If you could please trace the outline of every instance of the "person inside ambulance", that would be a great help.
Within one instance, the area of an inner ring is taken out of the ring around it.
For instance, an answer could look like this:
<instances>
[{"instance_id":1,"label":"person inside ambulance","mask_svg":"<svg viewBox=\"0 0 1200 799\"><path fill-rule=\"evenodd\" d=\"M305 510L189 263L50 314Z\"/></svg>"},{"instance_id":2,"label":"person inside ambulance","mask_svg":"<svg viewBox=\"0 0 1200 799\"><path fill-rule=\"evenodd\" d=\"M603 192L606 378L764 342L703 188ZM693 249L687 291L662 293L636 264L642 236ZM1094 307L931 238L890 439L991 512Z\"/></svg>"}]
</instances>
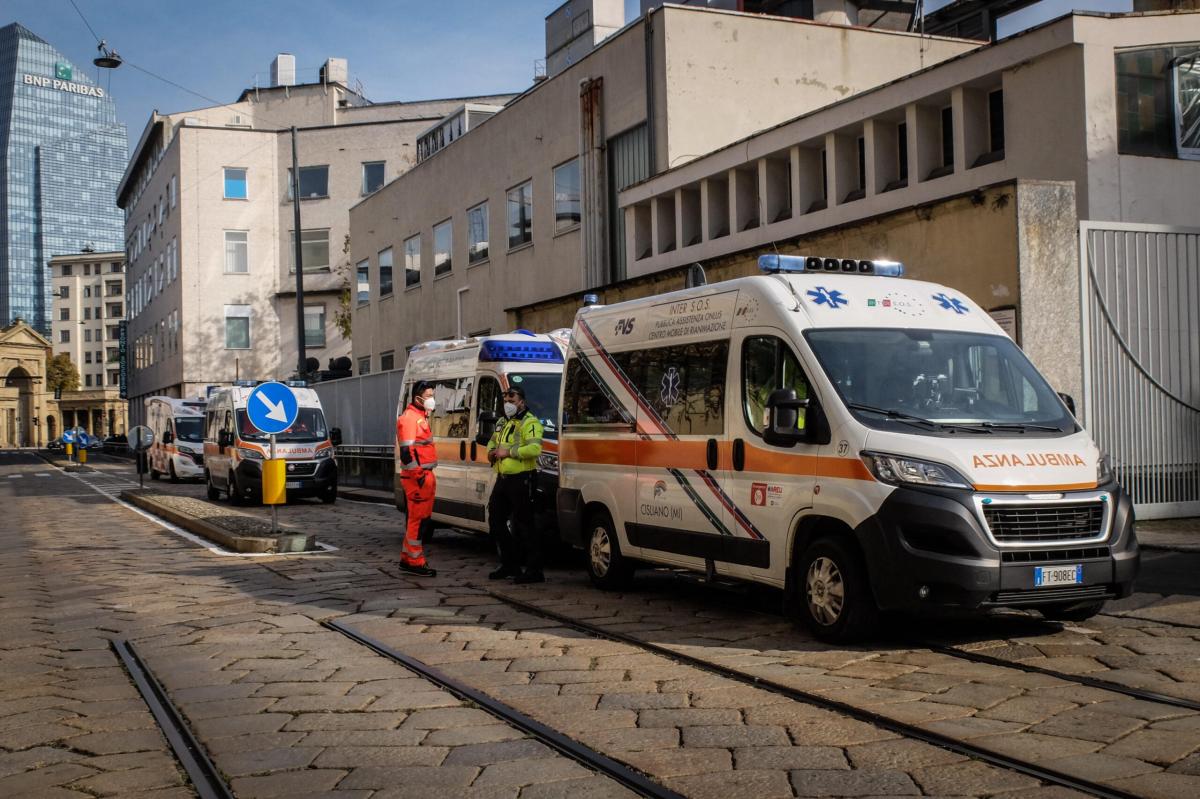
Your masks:
<instances>
[{"instance_id":1,"label":"person inside ambulance","mask_svg":"<svg viewBox=\"0 0 1200 799\"><path fill-rule=\"evenodd\" d=\"M434 472L438 460L428 417L436 406L433 385L424 381L419 381L413 386L411 402L397 421L397 440L401 470L401 480L406 500L406 531L400 559L400 568L404 573L431 578L438 572L428 566L423 547L423 540L427 540L436 489L436 478Z\"/></svg>"},{"instance_id":2,"label":"person inside ambulance","mask_svg":"<svg viewBox=\"0 0 1200 799\"><path fill-rule=\"evenodd\" d=\"M793 354L775 338L761 337L747 341L747 351L744 363L745 372L743 376L745 383L744 399L746 416L753 428L761 434L766 428L769 416L767 404L771 394L779 388L791 388L795 390L797 399L806 399L809 395L808 382ZM796 429L801 431L805 429L807 413L797 413Z\"/></svg>"},{"instance_id":3,"label":"person inside ambulance","mask_svg":"<svg viewBox=\"0 0 1200 799\"><path fill-rule=\"evenodd\" d=\"M490 533L500 552L501 566L488 575L495 580L513 577L515 583L539 583L544 581L541 537L534 525L537 462L542 450L543 426L538 417L527 408L524 388L514 383L503 394L505 420L496 430L488 444L488 459L498 475L488 505Z\"/></svg>"}]
</instances>

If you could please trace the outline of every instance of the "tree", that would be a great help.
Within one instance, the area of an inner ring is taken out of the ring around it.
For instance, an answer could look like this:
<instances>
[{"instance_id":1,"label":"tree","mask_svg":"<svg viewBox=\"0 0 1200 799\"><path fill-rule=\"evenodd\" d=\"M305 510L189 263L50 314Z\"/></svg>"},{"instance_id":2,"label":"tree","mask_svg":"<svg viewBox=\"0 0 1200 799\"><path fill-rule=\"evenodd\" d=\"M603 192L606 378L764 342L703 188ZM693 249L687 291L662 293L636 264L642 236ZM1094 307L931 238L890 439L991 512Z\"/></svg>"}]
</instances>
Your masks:
<instances>
[{"instance_id":1,"label":"tree","mask_svg":"<svg viewBox=\"0 0 1200 799\"><path fill-rule=\"evenodd\" d=\"M346 258L338 266L335 273L342 278L338 300L338 307L334 314L334 323L344 338L350 340L352 331L352 294L350 253L351 249L351 243L349 233L344 238L342 251Z\"/></svg>"},{"instance_id":2,"label":"tree","mask_svg":"<svg viewBox=\"0 0 1200 799\"><path fill-rule=\"evenodd\" d=\"M60 389L64 391L74 391L80 388L80 378L78 370L67 353L60 353L47 359L46 370L48 390L53 391Z\"/></svg>"}]
</instances>

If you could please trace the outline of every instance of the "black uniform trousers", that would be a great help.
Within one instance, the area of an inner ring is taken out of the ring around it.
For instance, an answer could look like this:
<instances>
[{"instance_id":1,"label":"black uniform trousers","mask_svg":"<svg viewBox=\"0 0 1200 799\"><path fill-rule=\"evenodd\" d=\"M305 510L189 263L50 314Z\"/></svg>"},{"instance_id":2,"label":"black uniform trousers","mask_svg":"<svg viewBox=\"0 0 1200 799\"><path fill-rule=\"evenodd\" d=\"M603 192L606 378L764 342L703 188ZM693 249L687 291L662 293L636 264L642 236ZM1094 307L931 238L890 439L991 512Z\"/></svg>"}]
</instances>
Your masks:
<instances>
[{"instance_id":1,"label":"black uniform trousers","mask_svg":"<svg viewBox=\"0 0 1200 799\"><path fill-rule=\"evenodd\" d=\"M502 567L512 572L519 571L523 565L527 573L542 574L544 560L540 536L536 530L534 520L533 471L514 475L498 475L488 505L490 534L500 550Z\"/></svg>"}]
</instances>

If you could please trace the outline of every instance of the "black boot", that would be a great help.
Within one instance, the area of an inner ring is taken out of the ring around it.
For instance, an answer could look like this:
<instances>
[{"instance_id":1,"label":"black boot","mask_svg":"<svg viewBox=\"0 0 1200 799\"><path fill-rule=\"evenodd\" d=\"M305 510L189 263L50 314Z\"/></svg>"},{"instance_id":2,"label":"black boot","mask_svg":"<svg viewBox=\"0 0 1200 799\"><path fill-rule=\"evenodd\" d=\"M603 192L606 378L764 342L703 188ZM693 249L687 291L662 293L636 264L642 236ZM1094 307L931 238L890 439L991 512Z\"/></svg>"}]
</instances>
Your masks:
<instances>
[{"instance_id":1,"label":"black boot","mask_svg":"<svg viewBox=\"0 0 1200 799\"><path fill-rule=\"evenodd\" d=\"M425 565L418 566L401 562L399 567L402 572L416 576L427 577L436 577L437 571Z\"/></svg>"},{"instance_id":2,"label":"black boot","mask_svg":"<svg viewBox=\"0 0 1200 799\"><path fill-rule=\"evenodd\" d=\"M492 571L488 574L488 579L493 580L499 580L511 577L516 577L520 575L520 569L514 569L503 565L500 567Z\"/></svg>"}]
</instances>

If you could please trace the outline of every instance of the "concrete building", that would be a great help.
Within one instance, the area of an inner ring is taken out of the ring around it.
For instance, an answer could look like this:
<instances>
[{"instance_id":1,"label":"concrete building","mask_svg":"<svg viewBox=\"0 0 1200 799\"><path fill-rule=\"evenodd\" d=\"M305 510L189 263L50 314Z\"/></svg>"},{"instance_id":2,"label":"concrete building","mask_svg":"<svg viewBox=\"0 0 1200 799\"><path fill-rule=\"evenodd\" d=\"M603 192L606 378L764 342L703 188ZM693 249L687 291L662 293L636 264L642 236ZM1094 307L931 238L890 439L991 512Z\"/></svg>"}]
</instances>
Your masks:
<instances>
[{"instance_id":1,"label":"concrete building","mask_svg":"<svg viewBox=\"0 0 1200 799\"><path fill-rule=\"evenodd\" d=\"M273 86L245 90L235 103L171 114L152 114L125 171L116 196L126 218L130 417L140 419L143 398L153 395L194 396L212 386L248 378L287 378L297 367L297 327L291 187L291 126L297 127L302 254L305 287L304 332L307 355L321 362L349 354L350 347L335 320L350 289L347 209L416 164L416 138L430 126L466 103L503 106L509 95L374 104L350 87L345 59L328 59L317 83L296 85L293 56L280 55L272 65Z\"/></svg>"},{"instance_id":2,"label":"concrete building","mask_svg":"<svg viewBox=\"0 0 1200 799\"><path fill-rule=\"evenodd\" d=\"M118 391L120 366L119 353L119 325L125 318L125 281L124 252L108 252L58 256L50 260L52 295L52 341L54 354L67 353L80 373L80 388Z\"/></svg>"},{"instance_id":3,"label":"concrete building","mask_svg":"<svg viewBox=\"0 0 1200 799\"><path fill-rule=\"evenodd\" d=\"M667 5L633 21L558 74L535 85L499 112L350 210L351 248L359 283L353 315L353 351L357 374L403 366L406 348L423 340L510 329L506 309L626 279L624 216L618 212L618 193L627 187L723 147L747 135L978 48L977 42ZM406 276L394 286L379 277L395 268Z\"/></svg>"}]
</instances>

